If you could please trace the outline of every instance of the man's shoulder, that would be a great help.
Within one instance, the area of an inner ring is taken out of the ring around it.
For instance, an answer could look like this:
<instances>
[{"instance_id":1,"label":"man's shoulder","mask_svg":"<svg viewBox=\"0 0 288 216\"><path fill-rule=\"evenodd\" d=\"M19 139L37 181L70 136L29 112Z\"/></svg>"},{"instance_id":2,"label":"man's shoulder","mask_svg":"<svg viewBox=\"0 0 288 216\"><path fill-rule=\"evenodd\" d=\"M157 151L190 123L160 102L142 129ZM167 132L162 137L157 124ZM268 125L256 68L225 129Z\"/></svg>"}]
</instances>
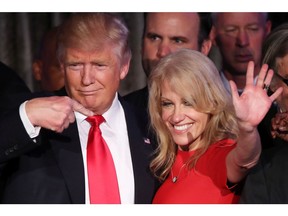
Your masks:
<instances>
[{"instance_id":1,"label":"man's shoulder","mask_svg":"<svg viewBox=\"0 0 288 216\"><path fill-rule=\"evenodd\" d=\"M145 88L139 89L128 94L122 97L124 98L124 99L128 101L132 99L137 98L140 96L147 96L148 98L148 88L147 86L143 87Z\"/></svg>"},{"instance_id":2,"label":"man's shoulder","mask_svg":"<svg viewBox=\"0 0 288 216\"><path fill-rule=\"evenodd\" d=\"M137 90L128 94L124 96L123 97L124 100L135 105L139 107L143 107L143 108L147 109L148 103L148 88L146 85L144 88Z\"/></svg>"}]
</instances>

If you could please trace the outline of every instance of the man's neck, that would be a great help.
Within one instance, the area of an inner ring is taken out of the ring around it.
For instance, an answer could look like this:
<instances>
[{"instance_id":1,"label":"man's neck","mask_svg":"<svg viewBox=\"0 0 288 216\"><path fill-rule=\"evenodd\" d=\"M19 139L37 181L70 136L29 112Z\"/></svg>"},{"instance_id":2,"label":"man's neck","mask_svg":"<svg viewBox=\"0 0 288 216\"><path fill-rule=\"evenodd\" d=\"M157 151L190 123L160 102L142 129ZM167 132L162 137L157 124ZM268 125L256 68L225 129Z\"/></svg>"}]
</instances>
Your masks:
<instances>
[{"instance_id":1,"label":"man's neck","mask_svg":"<svg viewBox=\"0 0 288 216\"><path fill-rule=\"evenodd\" d=\"M230 81L231 80L233 80L236 84L238 89L244 89L246 82L246 75L238 75L240 74L236 75L232 74L229 72L225 70L223 70L223 74L225 75L226 79Z\"/></svg>"},{"instance_id":2,"label":"man's neck","mask_svg":"<svg viewBox=\"0 0 288 216\"><path fill-rule=\"evenodd\" d=\"M239 89L243 90L246 84L246 73L233 73L232 71L232 73L227 70L223 70L223 73L227 80L233 80L236 84L238 89ZM255 78L256 77L257 77L260 71L260 67L258 66L257 65L254 69L254 80Z\"/></svg>"}]
</instances>

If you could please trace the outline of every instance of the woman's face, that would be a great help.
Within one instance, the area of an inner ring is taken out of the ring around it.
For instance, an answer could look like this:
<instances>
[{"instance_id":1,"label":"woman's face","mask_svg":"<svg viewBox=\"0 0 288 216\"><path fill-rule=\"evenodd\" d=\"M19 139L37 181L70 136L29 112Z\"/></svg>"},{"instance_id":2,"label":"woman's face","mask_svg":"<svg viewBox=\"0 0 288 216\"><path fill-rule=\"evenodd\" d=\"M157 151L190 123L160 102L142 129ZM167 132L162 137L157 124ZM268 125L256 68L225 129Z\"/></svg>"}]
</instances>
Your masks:
<instances>
[{"instance_id":1,"label":"woman's face","mask_svg":"<svg viewBox=\"0 0 288 216\"><path fill-rule=\"evenodd\" d=\"M183 98L171 89L168 83L166 81L162 84L161 89L162 95L161 99L162 113L162 119L170 132L172 136L174 141L180 148L185 149L190 149L190 150L198 148L198 145L202 138L202 135L206 127L208 120L208 114L202 113L197 111Z\"/></svg>"},{"instance_id":2,"label":"woman's face","mask_svg":"<svg viewBox=\"0 0 288 216\"><path fill-rule=\"evenodd\" d=\"M283 87L283 91L282 93L276 100L277 103L281 109L281 111L288 111L288 54L281 58L277 58L276 62L278 70L278 71L275 72L278 73L274 75L277 80L277 88L282 87ZM270 90L274 91L276 90L276 88Z\"/></svg>"}]
</instances>

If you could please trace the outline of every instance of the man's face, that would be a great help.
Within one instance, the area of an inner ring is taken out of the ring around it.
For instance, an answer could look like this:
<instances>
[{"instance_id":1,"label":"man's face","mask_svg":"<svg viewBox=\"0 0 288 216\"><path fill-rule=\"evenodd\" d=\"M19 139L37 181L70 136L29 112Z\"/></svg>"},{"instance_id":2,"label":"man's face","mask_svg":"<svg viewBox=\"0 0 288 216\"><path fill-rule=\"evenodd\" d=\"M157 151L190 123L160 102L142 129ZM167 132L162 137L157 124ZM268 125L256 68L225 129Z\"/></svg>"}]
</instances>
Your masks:
<instances>
[{"instance_id":1,"label":"man's face","mask_svg":"<svg viewBox=\"0 0 288 216\"><path fill-rule=\"evenodd\" d=\"M219 48L223 61L223 69L226 70L235 75L246 75L247 65L249 61L254 61L256 68L260 69L261 59L262 45L263 41L270 31L271 26L270 22L266 22L264 15L260 13L241 13L236 12L232 13L219 13L216 20L215 27L216 36L215 40L216 44ZM256 70L257 74L260 71Z\"/></svg>"},{"instance_id":2,"label":"man's face","mask_svg":"<svg viewBox=\"0 0 288 216\"><path fill-rule=\"evenodd\" d=\"M46 48L46 51L43 59L42 60L42 76L41 83L42 87L44 90L53 91L61 89L64 85L64 74L61 70L60 67L59 62L56 56L56 43L54 47L51 46Z\"/></svg>"},{"instance_id":3,"label":"man's face","mask_svg":"<svg viewBox=\"0 0 288 216\"><path fill-rule=\"evenodd\" d=\"M108 46L104 44L103 49L94 51L86 51L70 48L66 49L66 54L64 58L64 63L60 64L65 73L65 85L69 96L80 103L86 108L92 111L96 114L103 114L111 106L119 85L120 80L125 78L128 71L129 63L121 65L120 57L116 53L115 48L109 45Z\"/></svg>"},{"instance_id":4,"label":"man's face","mask_svg":"<svg viewBox=\"0 0 288 216\"><path fill-rule=\"evenodd\" d=\"M61 71L59 62L56 55L57 43L57 32L53 30L53 31L49 32L44 39L40 53L39 58L34 60L33 63L33 67L32 67L35 79L39 81L41 86L42 90L49 91L53 91L61 89L64 85L64 73Z\"/></svg>"},{"instance_id":5,"label":"man's face","mask_svg":"<svg viewBox=\"0 0 288 216\"><path fill-rule=\"evenodd\" d=\"M162 58L170 53L174 52L179 49L183 48L187 48L195 50L199 50L198 43L198 38L199 26L200 22L199 17L197 13L148 13L146 19L146 27L144 30L142 45L142 64L145 72L148 77L153 68L158 62Z\"/></svg>"}]
</instances>

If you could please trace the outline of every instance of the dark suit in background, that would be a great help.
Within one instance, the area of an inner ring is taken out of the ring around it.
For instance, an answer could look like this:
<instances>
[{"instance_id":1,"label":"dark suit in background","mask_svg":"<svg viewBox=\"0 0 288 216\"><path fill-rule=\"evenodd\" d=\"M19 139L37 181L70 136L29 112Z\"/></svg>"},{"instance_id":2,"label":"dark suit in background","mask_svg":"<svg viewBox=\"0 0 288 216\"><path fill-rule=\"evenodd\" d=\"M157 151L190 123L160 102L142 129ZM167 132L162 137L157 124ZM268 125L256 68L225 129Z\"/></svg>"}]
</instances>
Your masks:
<instances>
[{"instance_id":1,"label":"dark suit in background","mask_svg":"<svg viewBox=\"0 0 288 216\"><path fill-rule=\"evenodd\" d=\"M29 88L28 88L23 80L19 77L17 73L7 66L1 62L0 63L0 96L17 93L28 92L30 92Z\"/></svg>"},{"instance_id":2,"label":"dark suit in background","mask_svg":"<svg viewBox=\"0 0 288 216\"><path fill-rule=\"evenodd\" d=\"M274 104L273 103L268 112L258 126L258 129L261 140L262 145L262 149L265 149L270 148L275 146L276 144L275 140L272 138L271 133L271 120L275 115L277 112L277 106Z\"/></svg>"},{"instance_id":3,"label":"dark suit in background","mask_svg":"<svg viewBox=\"0 0 288 216\"><path fill-rule=\"evenodd\" d=\"M138 107L140 107L148 109L148 99L149 95L148 90L148 86L145 86L145 87L136 91L130 93L124 96L124 100L126 100L134 104ZM148 113L148 110L147 111Z\"/></svg>"},{"instance_id":4,"label":"dark suit in background","mask_svg":"<svg viewBox=\"0 0 288 216\"><path fill-rule=\"evenodd\" d=\"M274 147L267 149L263 150L260 160L257 165L253 168L247 177L241 197L240 203L245 204L287 204L288 202L288 143L284 141L277 138L278 142Z\"/></svg>"},{"instance_id":5,"label":"dark suit in background","mask_svg":"<svg viewBox=\"0 0 288 216\"><path fill-rule=\"evenodd\" d=\"M1 62L0 63L0 113L0 117L2 113L2 112L8 109L9 109L11 101L13 101L14 100L10 97L15 94L25 93L29 93L31 91L30 90L25 83L18 75L16 72L6 65Z\"/></svg>"}]
</instances>

